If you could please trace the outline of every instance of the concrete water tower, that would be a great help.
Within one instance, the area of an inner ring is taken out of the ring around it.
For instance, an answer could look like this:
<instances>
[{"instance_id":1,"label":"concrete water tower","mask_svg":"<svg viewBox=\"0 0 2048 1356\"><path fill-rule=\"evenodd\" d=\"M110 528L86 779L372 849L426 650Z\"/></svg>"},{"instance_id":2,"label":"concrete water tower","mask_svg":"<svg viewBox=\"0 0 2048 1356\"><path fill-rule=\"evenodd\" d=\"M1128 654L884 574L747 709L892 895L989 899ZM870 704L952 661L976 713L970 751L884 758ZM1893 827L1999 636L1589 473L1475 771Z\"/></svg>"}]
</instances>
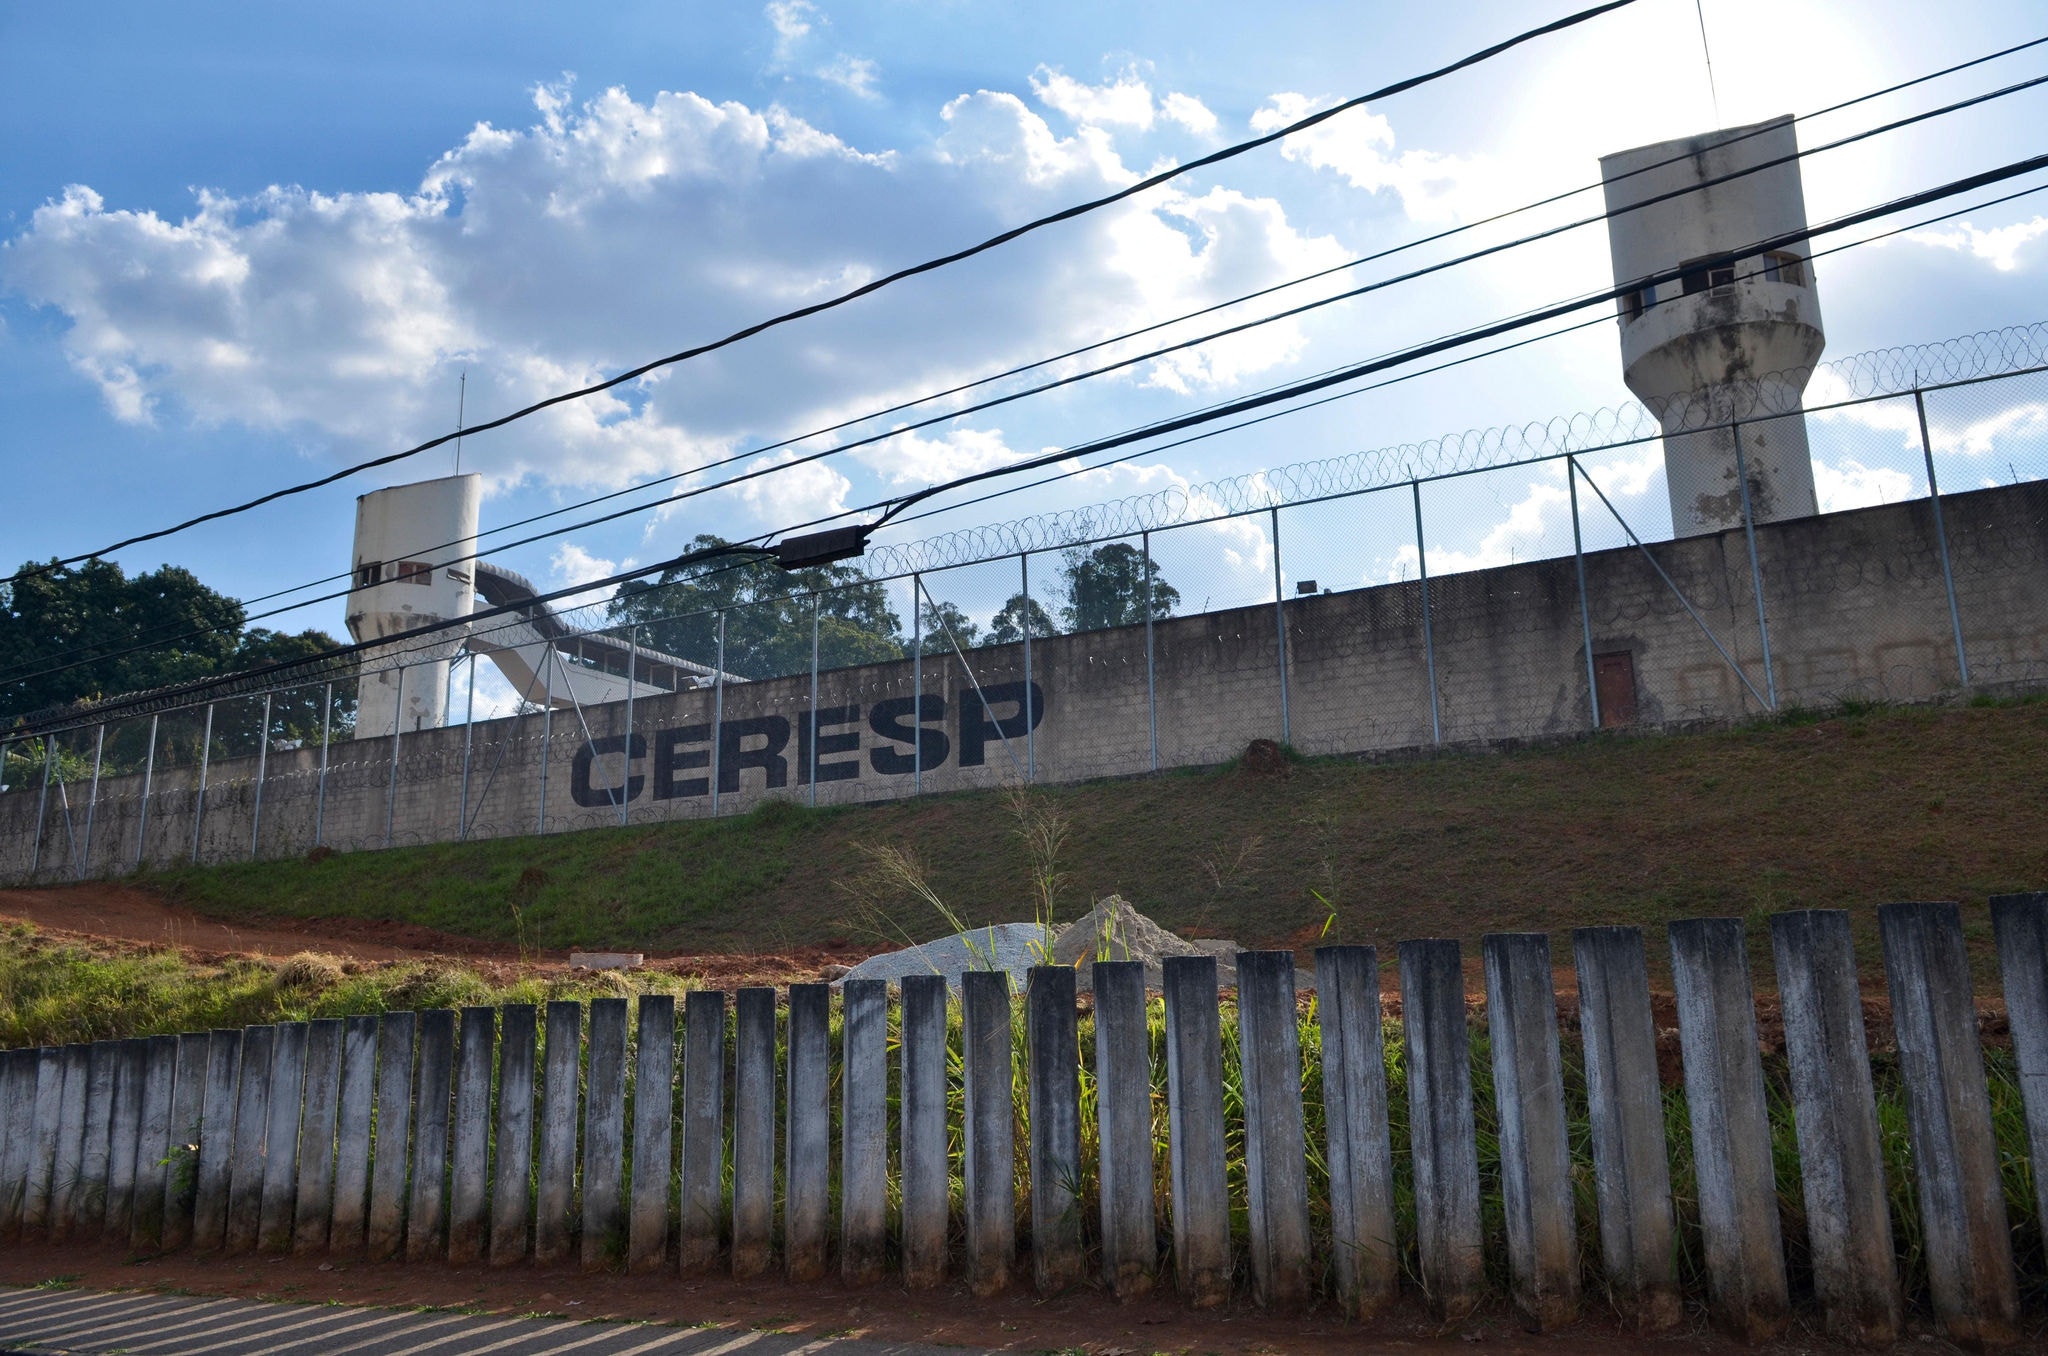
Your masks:
<instances>
[{"instance_id":1,"label":"concrete water tower","mask_svg":"<svg viewBox=\"0 0 2048 1356\"><path fill-rule=\"evenodd\" d=\"M475 555L482 476L471 473L380 490L358 497L353 555L353 585L347 601L346 625L359 643L381 640L472 613L476 594ZM365 674L359 684L355 738L389 737L402 724L407 733L444 724L449 662L464 646L467 627L452 627L430 637L374 649L365 653L365 668L403 653L403 680L395 668Z\"/></svg>"},{"instance_id":2,"label":"concrete water tower","mask_svg":"<svg viewBox=\"0 0 2048 1356\"><path fill-rule=\"evenodd\" d=\"M1607 223L1616 285L1702 262L1678 280L1640 288L1622 298L1620 323L1625 382L1662 423L1673 533L1687 537L1741 526L1743 505L1736 432L1747 471L1753 518L1762 523L1817 513L1812 464L1799 399L1825 341L1805 242L1738 259L1733 267L1707 267L1705 261L1765 239L1805 229L1806 219L1799 163L1792 160L1614 217ZM1610 154L1600 160L1609 212L1796 153L1793 119L1789 116ZM1752 417L1737 430L1687 431Z\"/></svg>"}]
</instances>

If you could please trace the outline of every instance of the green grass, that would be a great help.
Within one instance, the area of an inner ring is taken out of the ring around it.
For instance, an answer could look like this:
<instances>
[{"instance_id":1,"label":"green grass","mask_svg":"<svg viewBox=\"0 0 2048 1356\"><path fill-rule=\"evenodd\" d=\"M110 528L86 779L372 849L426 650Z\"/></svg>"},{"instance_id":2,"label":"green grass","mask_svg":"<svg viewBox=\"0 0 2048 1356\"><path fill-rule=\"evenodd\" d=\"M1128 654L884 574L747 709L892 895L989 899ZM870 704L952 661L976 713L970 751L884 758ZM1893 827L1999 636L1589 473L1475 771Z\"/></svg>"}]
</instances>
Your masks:
<instances>
[{"instance_id":1,"label":"green grass","mask_svg":"<svg viewBox=\"0 0 2048 1356\"><path fill-rule=\"evenodd\" d=\"M1623 923L1654 925L1685 915L1746 916L1802 906L1852 909L1867 970L1876 967L1874 908L1894 898L1961 899L1980 955L1988 938L1985 895L2048 887L2048 702L2029 701L1940 708L1855 707L1831 713L1799 712L1721 733L1602 738L1509 753L1458 753L1393 764L1292 758L1283 777L1255 777L1231 768L1033 790L1033 799L1068 819L1057 916L1070 919L1113 890L1174 931L1262 945L1311 943L1335 909L1329 940L1390 944L1403 938ZM663 952L761 952L850 938L894 945L941 931L929 908L905 897L885 919L854 907L843 886L876 844L915 852L933 888L972 924L1034 917L1031 870L1007 796L990 791L816 811L779 799L737 817L280 861L165 870L138 877L141 885L219 919L389 919L514 947L612 946Z\"/></svg>"},{"instance_id":2,"label":"green grass","mask_svg":"<svg viewBox=\"0 0 2048 1356\"><path fill-rule=\"evenodd\" d=\"M666 974L605 972L546 979L527 976L499 979L460 963L433 961L363 966L236 957L217 964L193 963L172 949L132 945L53 942L22 923L0 926L0 1046L44 1045L401 1010L636 995L641 992L681 992L695 984Z\"/></svg>"}]
</instances>

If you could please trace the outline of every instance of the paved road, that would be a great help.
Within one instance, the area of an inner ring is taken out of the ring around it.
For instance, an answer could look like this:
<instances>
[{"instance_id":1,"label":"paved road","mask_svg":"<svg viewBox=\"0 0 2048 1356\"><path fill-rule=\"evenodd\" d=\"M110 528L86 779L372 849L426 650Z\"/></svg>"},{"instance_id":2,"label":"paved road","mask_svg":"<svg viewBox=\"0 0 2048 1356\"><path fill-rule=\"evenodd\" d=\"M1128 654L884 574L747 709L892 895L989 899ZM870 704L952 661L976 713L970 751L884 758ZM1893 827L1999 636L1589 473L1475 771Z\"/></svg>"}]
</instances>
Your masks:
<instances>
[{"instance_id":1,"label":"paved road","mask_svg":"<svg viewBox=\"0 0 2048 1356\"><path fill-rule=\"evenodd\" d=\"M980 1356L968 1348L895 1344L853 1339L816 1339L750 1330L686 1328L636 1323L568 1322L334 1306L297 1305L74 1290L30 1290L0 1287L0 1356L262 1356L291 1352L314 1356L578 1356Z\"/></svg>"}]
</instances>

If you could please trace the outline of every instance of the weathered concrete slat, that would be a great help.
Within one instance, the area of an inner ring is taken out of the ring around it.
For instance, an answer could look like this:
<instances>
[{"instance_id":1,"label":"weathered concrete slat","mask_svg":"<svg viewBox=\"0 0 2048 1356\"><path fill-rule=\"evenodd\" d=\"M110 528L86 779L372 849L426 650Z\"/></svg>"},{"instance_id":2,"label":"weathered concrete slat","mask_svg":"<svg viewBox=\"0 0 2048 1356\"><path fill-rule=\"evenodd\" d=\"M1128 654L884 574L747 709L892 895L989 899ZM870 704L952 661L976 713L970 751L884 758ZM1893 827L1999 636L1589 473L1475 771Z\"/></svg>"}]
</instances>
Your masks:
<instances>
[{"instance_id":1,"label":"weathered concrete slat","mask_svg":"<svg viewBox=\"0 0 2048 1356\"><path fill-rule=\"evenodd\" d=\"M457 1046L454 1117L451 1128L448 1256L451 1263L466 1264L482 1260L487 1243L490 1190L491 1097L494 1077L497 1030L495 1007L472 1006L461 1009Z\"/></svg>"},{"instance_id":2,"label":"weathered concrete slat","mask_svg":"<svg viewBox=\"0 0 2048 1356\"><path fill-rule=\"evenodd\" d=\"M299 1254L327 1249L334 1203L335 1140L342 1053L343 1020L328 1017L307 1023L303 1103L298 1133L298 1172L293 1209L292 1249Z\"/></svg>"},{"instance_id":3,"label":"weathered concrete slat","mask_svg":"<svg viewBox=\"0 0 2048 1356\"><path fill-rule=\"evenodd\" d=\"M624 1244L624 1222L622 1206L627 1027L627 1001L622 998L595 999L590 1006L588 1069L583 1134L581 1263L586 1269L601 1267L620 1254Z\"/></svg>"},{"instance_id":4,"label":"weathered concrete slat","mask_svg":"<svg viewBox=\"0 0 2048 1356\"><path fill-rule=\"evenodd\" d=\"M1740 919L1695 919L1671 923L1669 937L1711 1309L1718 1324L1749 1341L1777 1336L1788 1320L1787 1281L1781 1240L1768 1115L1743 925Z\"/></svg>"},{"instance_id":5,"label":"weathered concrete slat","mask_svg":"<svg viewBox=\"0 0 2048 1356\"><path fill-rule=\"evenodd\" d=\"M162 1240L171 1138L172 1108L179 1040L175 1035L151 1036L145 1043L143 1086L136 1146L130 1234L126 1242L137 1251L157 1248Z\"/></svg>"},{"instance_id":6,"label":"weathered concrete slat","mask_svg":"<svg viewBox=\"0 0 2048 1356\"><path fill-rule=\"evenodd\" d=\"M575 1221L575 1187L578 1141L578 1119L582 1050L582 1004L571 1001L551 1001L546 1008L541 1118L535 1190L534 1260L538 1264L551 1264L567 1258Z\"/></svg>"},{"instance_id":7,"label":"weathered concrete slat","mask_svg":"<svg viewBox=\"0 0 2048 1356\"><path fill-rule=\"evenodd\" d=\"M1377 954L1374 947L1349 945L1317 948L1315 958L1333 1245L1333 1266L1338 1296L1347 1316L1356 1319L1378 1313L1397 1297L1401 1258L1395 1231L1392 1157Z\"/></svg>"},{"instance_id":8,"label":"weathered concrete slat","mask_svg":"<svg viewBox=\"0 0 2048 1356\"><path fill-rule=\"evenodd\" d=\"M365 1249L370 1260L387 1260L401 1254L405 1235L418 1013L389 1011L380 1018L377 1043L375 1133Z\"/></svg>"},{"instance_id":9,"label":"weathered concrete slat","mask_svg":"<svg viewBox=\"0 0 2048 1356\"><path fill-rule=\"evenodd\" d=\"M705 1270L717 1264L723 1220L724 1098L726 1047L725 996L722 992L697 990L685 996L680 1218L678 1226L679 1267L683 1275Z\"/></svg>"},{"instance_id":10,"label":"weathered concrete slat","mask_svg":"<svg viewBox=\"0 0 2048 1356\"><path fill-rule=\"evenodd\" d=\"M1177 1286L1184 1300L1197 1309L1227 1304L1231 1285L1229 1210L1217 968L1213 956L1169 957L1162 962L1165 1004L1173 1233Z\"/></svg>"},{"instance_id":11,"label":"weathered concrete slat","mask_svg":"<svg viewBox=\"0 0 2048 1356\"><path fill-rule=\"evenodd\" d=\"M1238 954L1240 1075L1244 1101L1248 1219L1254 1291L1260 1303L1269 1307L1295 1307L1305 1303L1309 1293L1308 1259L1309 1237L1305 1144L1293 958L1292 951L1245 951Z\"/></svg>"},{"instance_id":12,"label":"weathered concrete slat","mask_svg":"<svg viewBox=\"0 0 2048 1356\"><path fill-rule=\"evenodd\" d=\"M48 1235L52 1242L68 1242L75 1231L86 1131L90 1046L84 1043L71 1043L63 1047L63 1067L48 1208Z\"/></svg>"},{"instance_id":13,"label":"weathered concrete slat","mask_svg":"<svg viewBox=\"0 0 2048 1356\"><path fill-rule=\"evenodd\" d=\"M901 1199L901 1242L905 1285L915 1288L936 1286L945 1279L950 1208L947 1115L947 980L939 975L907 975L901 985L900 1193Z\"/></svg>"},{"instance_id":14,"label":"weathered concrete slat","mask_svg":"<svg viewBox=\"0 0 2048 1356\"><path fill-rule=\"evenodd\" d=\"M260 1235L269 1115L270 1083L273 1072L277 1028L273 1025L253 1025L244 1028L241 1050L240 1077L236 1095L232 1157L229 1169L225 1250L232 1254L254 1250Z\"/></svg>"},{"instance_id":15,"label":"weathered concrete slat","mask_svg":"<svg viewBox=\"0 0 2048 1356\"><path fill-rule=\"evenodd\" d=\"M842 1280L851 1285L881 1280L887 1245L888 1092L887 1047L888 992L885 980L848 980L843 987L842 1039L841 1252Z\"/></svg>"},{"instance_id":16,"label":"weathered concrete slat","mask_svg":"<svg viewBox=\"0 0 2048 1356\"><path fill-rule=\"evenodd\" d=\"M1977 1030L1968 959L1958 908L1951 903L1895 903L1880 907L1879 921L1901 1069L1907 1089L1908 1116L1931 1292L1936 1313L1951 1341L1982 1346L2010 1344L2020 1336L2017 1286L1988 1089Z\"/></svg>"},{"instance_id":17,"label":"weathered concrete slat","mask_svg":"<svg viewBox=\"0 0 2048 1356\"><path fill-rule=\"evenodd\" d=\"M109 1190L115 1082L120 1056L120 1041L98 1041L89 1046L87 1074L84 1134L81 1149L79 1179L74 1204L75 1216L73 1238L78 1241L98 1240L102 1233Z\"/></svg>"},{"instance_id":18,"label":"weathered concrete slat","mask_svg":"<svg viewBox=\"0 0 2048 1356\"><path fill-rule=\"evenodd\" d=\"M445 1256L447 1244L447 1172L458 1013L451 1009L431 1009L418 1014L419 1035L416 1058L411 1175L405 1227L405 1257L414 1263Z\"/></svg>"},{"instance_id":19,"label":"weathered concrete slat","mask_svg":"<svg viewBox=\"0 0 2048 1356\"><path fill-rule=\"evenodd\" d=\"M199 1149L202 1142L209 1059L214 1033L200 1032L176 1036L175 1070L172 1084L168 1135L170 1159L164 1173L161 1245L167 1251L185 1248L192 1243L193 1218L199 1171Z\"/></svg>"},{"instance_id":20,"label":"weathered concrete slat","mask_svg":"<svg viewBox=\"0 0 2048 1356\"><path fill-rule=\"evenodd\" d=\"M672 995L645 994L640 997L634 1071L634 1110L630 1173L627 1264L631 1271L648 1272L662 1269L667 1262L669 1187L674 1162L672 1120L675 1050L675 1003Z\"/></svg>"},{"instance_id":21,"label":"weathered concrete slat","mask_svg":"<svg viewBox=\"0 0 2048 1356\"><path fill-rule=\"evenodd\" d=\"M776 1119L776 994L773 988L743 987L735 999L735 1097L732 1159L733 1179L732 1265L734 1277L749 1278L764 1274L770 1265L774 1219Z\"/></svg>"},{"instance_id":22,"label":"weathered concrete slat","mask_svg":"<svg viewBox=\"0 0 2048 1356\"><path fill-rule=\"evenodd\" d=\"M1804 911L1773 914L1771 930L1794 1104L1799 1159L1816 1295L1823 1307L1828 1332L1845 1340L1884 1347L1898 1339L1902 1316L1882 1152L1849 914L1843 911Z\"/></svg>"},{"instance_id":23,"label":"weathered concrete slat","mask_svg":"<svg viewBox=\"0 0 2048 1356\"><path fill-rule=\"evenodd\" d=\"M1149 1291L1157 1266L1149 1035L1146 1018L1145 964L1141 961L1098 961L1091 967L1095 1012L1094 1068L1096 1097L1103 1281L1121 1299Z\"/></svg>"},{"instance_id":24,"label":"weathered concrete slat","mask_svg":"<svg viewBox=\"0 0 2048 1356\"><path fill-rule=\"evenodd\" d=\"M1992 896L1990 904L2028 1134L2038 1220L2048 1221L2048 892Z\"/></svg>"},{"instance_id":25,"label":"weathered concrete slat","mask_svg":"<svg viewBox=\"0 0 2048 1356\"><path fill-rule=\"evenodd\" d=\"M11 1242L18 1238L29 1167L35 1109L35 1089L38 1051L33 1047L8 1050L0 1058L0 1241Z\"/></svg>"},{"instance_id":26,"label":"weathered concrete slat","mask_svg":"<svg viewBox=\"0 0 2048 1356\"><path fill-rule=\"evenodd\" d=\"M507 1266L522 1260L527 1256L530 1230L537 1022L537 1009L531 1004L514 1004L501 1008L498 1085L490 1207L489 1260L493 1266Z\"/></svg>"},{"instance_id":27,"label":"weathered concrete slat","mask_svg":"<svg viewBox=\"0 0 2048 1356\"><path fill-rule=\"evenodd\" d=\"M54 1182L62 1113L66 1060L65 1047L47 1046L36 1050L35 1104L21 1210L21 1235L31 1241L45 1237L50 1230L54 1205Z\"/></svg>"},{"instance_id":28,"label":"weathered concrete slat","mask_svg":"<svg viewBox=\"0 0 2048 1356\"><path fill-rule=\"evenodd\" d=\"M830 985L821 983L793 984L788 989L787 1077L784 1176L784 1240L786 1277L793 1282L811 1282L825 1275L831 1158L830 1113Z\"/></svg>"},{"instance_id":29,"label":"weathered concrete slat","mask_svg":"<svg viewBox=\"0 0 2048 1356\"><path fill-rule=\"evenodd\" d=\"M1611 1299L1639 1333L1658 1332L1675 1325L1683 1315L1674 1266L1674 1218L1646 953L1642 930L1630 926L1575 929L1573 938L1603 1262Z\"/></svg>"},{"instance_id":30,"label":"weathered concrete slat","mask_svg":"<svg viewBox=\"0 0 2048 1356\"><path fill-rule=\"evenodd\" d=\"M976 1297L991 1296L1009 1287L1016 1250L1013 1038L1010 978L1006 971L970 971L962 976L964 1140L964 1184L968 1283Z\"/></svg>"},{"instance_id":31,"label":"weathered concrete slat","mask_svg":"<svg viewBox=\"0 0 2048 1356\"><path fill-rule=\"evenodd\" d=\"M326 1235L328 1250L339 1255L356 1255L365 1248L376 1085L378 1019L373 1016L353 1016L343 1020L334 1131L335 1147L331 1208Z\"/></svg>"},{"instance_id":32,"label":"weathered concrete slat","mask_svg":"<svg viewBox=\"0 0 2048 1356\"><path fill-rule=\"evenodd\" d=\"M303 1101L308 1024L297 1022L278 1025L273 1047L272 1070L258 1244L263 1252L285 1252L291 1247L297 1191L297 1153Z\"/></svg>"},{"instance_id":33,"label":"weathered concrete slat","mask_svg":"<svg viewBox=\"0 0 2048 1356\"><path fill-rule=\"evenodd\" d=\"M231 1186L240 1080L241 1051L245 1032L221 1028L208 1033L208 1048L202 1096L201 1121L191 1232L191 1244L202 1251L224 1249Z\"/></svg>"},{"instance_id":34,"label":"weathered concrete slat","mask_svg":"<svg viewBox=\"0 0 2048 1356\"><path fill-rule=\"evenodd\" d=\"M1085 1268L1081 1221L1082 1172L1079 1101L1079 1057L1075 970L1067 965L1033 965L1027 983L1029 1157L1032 1210L1031 1242L1035 1285L1042 1294L1055 1293L1082 1280ZM1101 1008L1098 996L1098 1034Z\"/></svg>"},{"instance_id":35,"label":"weathered concrete slat","mask_svg":"<svg viewBox=\"0 0 2048 1356\"><path fill-rule=\"evenodd\" d=\"M141 1140L141 1119L143 1086L147 1073L147 1038L134 1037L119 1041L116 1048L106 1201L103 1235L107 1241L126 1245L132 1232L137 1163Z\"/></svg>"},{"instance_id":36,"label":"weathered concrete slat","mask_svg":"<svg viewBox=\"0 0 2048 1356\"><path fill-rule=\"evenodd\" d=\"M1464 1317L1477 1303L1484 1286L1477 1155L1460 945L1450 938L1400 942L1399 949L1411 1149L1413 1157L1421 1283L1432 1309L1445 1318Z\"/></svg>"},{"instance_id":37,"label":"weathered concrete slat","mask_svg":"<svg viewBox=\"0 0 2048 1356\"><path fill-rule=\"evenodd\" d=\"M1510 1267L1515 1302L1528 1321L1540 1330L1554 1330L1576 1320L1579 1303L1579 1265L1558 1023L1547 933L1488 934L1482 941Z\"/></svg>"}]
</instances>

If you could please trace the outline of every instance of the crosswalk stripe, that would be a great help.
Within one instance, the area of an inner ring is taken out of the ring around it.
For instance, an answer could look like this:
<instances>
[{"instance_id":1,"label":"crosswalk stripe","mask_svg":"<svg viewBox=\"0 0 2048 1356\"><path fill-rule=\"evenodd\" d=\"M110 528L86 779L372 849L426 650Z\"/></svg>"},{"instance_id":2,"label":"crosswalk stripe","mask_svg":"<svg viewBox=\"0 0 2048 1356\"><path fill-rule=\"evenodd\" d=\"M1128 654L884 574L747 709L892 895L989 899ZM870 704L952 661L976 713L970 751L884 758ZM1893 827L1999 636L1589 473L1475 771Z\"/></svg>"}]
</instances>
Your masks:
<instances>
[{"instance_id":1,"label":"crosswalk stripe","mask_svg":"<svg viewBox=\"0 0 2048 1356\"><path fill-rule=\"evenodd\" d=\"M349 1333L394 1322L410 1316L408 1312L382 1310L373 1312L357 1321L315 1333L265 1350L261 1356L273 1356L314 1343L324 1344ZM388 1334L381 1334L354 1345L357 1347L386 1339ZM347 1317L366 1312L359 1309L344 1311L340 1316ZM330 1350L323 1345L317 1349L325 1352ZM341 1350L354 1350L354 1346Z\"/></svg>"},{"instance_id":2,"label":"crosswalk stripe","mask_svg":"<svg viewBox=\"0 0 2048 1356\"><path fill-rule=\"evenodd\" d=\"M688 1353L688 1356L725 1356L756 1344L766 1336L764 1332L757 1331L744 1334L716 1345ZM615 1356L636 1356L679 1341L683 1341L702 1334L695 1332L671 1333L663 1337L610 1355Z\"/></svg>"},{"instance_id":3,"label":"crosswalk stripe","mask_svg":"<svg viewBox=\"0 0 2048 1356\"><path fill-rule=\"evenodd\" d=\"M466 1339L502 1329L520 1321L516 1319L509 1319L448 1334L441 1337L387 1354L387 1356L412 1356L448 1342Z\"/></svg>"},{"instance_id":4,"label":"crosswalk stripe","mask_svg":"<svg viewBox=\"0 0 2048 1356\"><path fill-rule=\"evenodd\" d=\"M592 1327L596 1330L575 1341L548 1348L539 1356L558 1356L590 1346L602 1341L629 1336L637 1325L629 1326L610 1325L598 1323L573 1325L572 1330L576 1327Z\"/></svg>"},{"instance_id":5,"label":"crosswalk stripe","mask_svg":"<svg viewBox=\"0 0 2048 1356\"><path fill-rule=\"evenodd\" d=\"M13 1337L26 1336L26 1332L18 1327L18 1320L24 1319L32 1324L60 1314L60 1321L68 1321L72 1315L120 1306L133 1301L134 1295L122 1294L78 1302L54 1304L47 1309L39 1309L30 1314L10 1314L0 1318L0 1336Z\"/></svg>"},{"instance_id":6,"label":"crosswalk stripe","mask_svg":"<svg viewBox=\"0 0 2048 1356\"><path fill-rule=\"evenodd\" d=\"M459 1314L451 1314L429 1319L405 1333L375 1336L328 1352L324 1356L344 1356L376 1342L414 1336L459 1321L468 1316ZM393 1317L417 1317L416 1313L399 1313Z\"/></svg>"},{"instance_id":7,"label":"crosswalk stripe","mask_svg":"<svg viewBox=\"0 0 2048 1356\"><path fill-rule=\"evenodd\" d=\"M66 1337L79 1332L89 1332L94 1336L144 1323L159 1322L171 1317L202 1309L212 1310L220 1307L221 1302L198 1306L192 1306L174 1301L131 1318L116 1322L108 1322L101 1318L96 1318L81 1326L58 1326L36 1333L37 1340L50 1341ZM113 1317L130 1311L120 1310ZM203 1321L203 1318L194 1318L193 1322ZM189 1322L176 1326L191 1326ZM61 1325L69 1320L58 1320Z\"/></svg>"},{"instance_id":8,"label":"crosswalk stripe","mask_svg":"<svg viewBox=\"0 0 2048 1356\"><path fill-rule=\"evenodd\" d=\"M551 1326L518 1333L485 1346L466 1350L462 1356L481 1356L513 1346L533 1341L542 1340L556 1332L575 1331L575 1325L565 1324L556 1324ZM562 1350L567 1348L551 1348L550 1352ZM512 1322L527 1321L513 1318Z\"/></svg>"},{"instance_id":9,"label":"crosswalk stripe","mask_svg":"<svg viewBox=\"0 0 2048 1356\"><path fill-rule=\"evenodd\" d=\"M282 1306L265 1305L262 1312L253 1317L215 1329L215 1335L236 1332L263 1323L276 1321L280 1314L291 1312ZM246 1337L230 1337L204 1346L183 1349L178 1356L195 1356L250 1340ZM187 1339L181 1338L168 1338L158 1341L124 1349L130 1353L138 1353L173 1345ZM332 1318L333 1314L324 1312L311 1318L277 1329L279 1333L293 1331ZM192 1326L191 1322L175 1325L182 1328Z\"/></svg>"}]
</instances>

